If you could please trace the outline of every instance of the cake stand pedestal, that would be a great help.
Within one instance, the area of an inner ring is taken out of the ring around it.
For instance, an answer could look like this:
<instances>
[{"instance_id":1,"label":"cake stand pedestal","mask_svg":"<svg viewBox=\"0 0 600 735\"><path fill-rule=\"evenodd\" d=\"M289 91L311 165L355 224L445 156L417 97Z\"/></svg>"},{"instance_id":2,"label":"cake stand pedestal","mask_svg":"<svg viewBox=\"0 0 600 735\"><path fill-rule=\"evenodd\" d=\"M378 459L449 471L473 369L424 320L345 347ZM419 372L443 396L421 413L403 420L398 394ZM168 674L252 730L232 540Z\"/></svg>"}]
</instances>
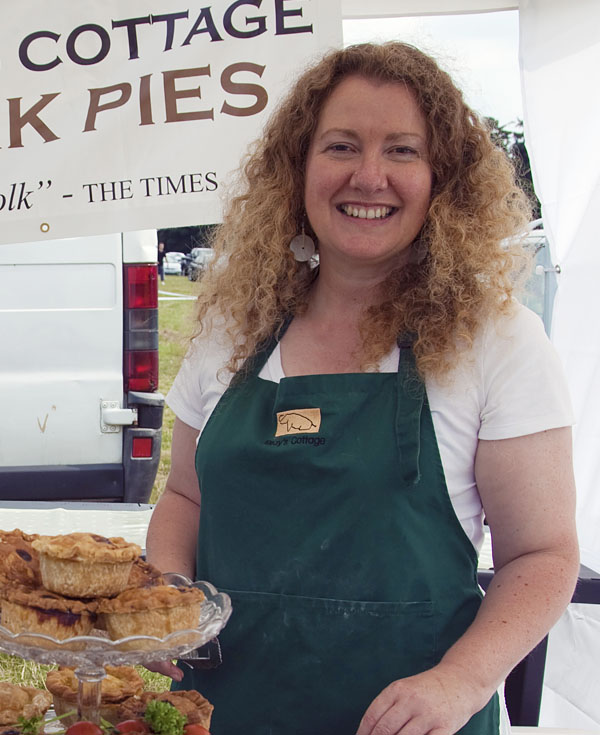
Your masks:
<instances>
[{"instance_id":1,"label":"cake stand pedestal","mask_svg":"<svg viewBox=\"0 0 600 735\"><path fill-rule=\"evenodd\" d=\"M78 681L78 687L77 710L78 720L86 720L100 725L101 683L106 674L104 667L84 667L80 666L75 671Z\"/></svg>"},{"instance_id":2,"label":"cake stand pedestal","mask_svg":"<svg viewBox=\"0 0 600 735\"><path fill-rule=\"evenodd\" d=\"M105 665L135 665L179 658L212 640L225 626L231 614L231 602L229 596L220 592L210 583L201 581L193 583L180 575L166 575L170 584L198 587L205 595L198 624L195 629L175 631L162 639L151 636L132 636L115 641L111 640L100 631L94 631L96 635L78 636L61 641L38 633L24 632L15 634L0 625L0 651L44 664L55 664L74 667L79 684L77 702L78 718L100 724L101 681L105 676Z\"/></svg>"}]
</instances>

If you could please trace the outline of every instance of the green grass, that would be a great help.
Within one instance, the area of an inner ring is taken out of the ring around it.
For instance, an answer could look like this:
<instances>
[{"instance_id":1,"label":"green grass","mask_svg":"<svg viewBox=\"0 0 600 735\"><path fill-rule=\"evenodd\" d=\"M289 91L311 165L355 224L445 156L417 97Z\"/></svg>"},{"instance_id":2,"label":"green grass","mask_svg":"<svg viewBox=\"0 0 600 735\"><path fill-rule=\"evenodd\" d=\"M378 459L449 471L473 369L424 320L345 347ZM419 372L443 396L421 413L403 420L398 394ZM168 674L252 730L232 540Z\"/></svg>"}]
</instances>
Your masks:
<instances>
[{"instance_id":1,"label":"green grass","mask_svg":"<svg viewBox=\"0 0 600 735\"><path fill-rule=\"evenodd\" d=\"M19 657L2 654L0 657L0 680L45 689L45 681L46 671L56 667L46 665L37 664L28 660L24 660Z\"/></svg>"},{"instance_id":2,"label":"green grass","mask_svg":"<svg viewBox=\"0 0 600 735\"><path fill-rule=\"evenodd\" d=\"M0 681L6 681L21 685L30 686L45 690L46 673L57 666L40 664L28 660L24 660L17 656L11 656L4 654L0 654ZM145 689L149 691L163 691L170 688L170 679L159 674L149 671L142 666L135 666L137 671L144 681Z\"/></svg>"},{"instance_id":3,"label":"green grass","mask_svg":"<svg viewBox=\"0 0 600 735\"><path fill-rule=\"evenodd\" d=\"M159 390L166 395L174 379L187 348L189 337L193 327L195 301L159 301ZM0 654L0 680L41 688L45 688L45 679L47 671L56 667L24 660L19 657ZM165 406L160 464L150 500L154 504L164 489L170 466L171 435L175 416L169 408ZM160 287L161 290L188 295L194 295L199 285L179 276L166 276L166 283ZM169 688L170 679L139 666L135 667L143 679L147 690L162 691Z\"/></svg>"},{"instance_id":4,"label":"green grass","mask_svg":"<svg viewBox=\"0 0 600 735\"><path fill-rule=\"evenodd\" d=\"M188 346L190 335L194 325L195 301L164 301L159 301L159 390L166 395L177 373ZM164 489L170 466L171 437L175 417L169 406L164 407L161 457L157 474L150 500L151 504L157 502ZM188 295L194 295L197 290L198 284L180 276L166 276L166 281L160 290Z\"/></svg>"}]
</instances>

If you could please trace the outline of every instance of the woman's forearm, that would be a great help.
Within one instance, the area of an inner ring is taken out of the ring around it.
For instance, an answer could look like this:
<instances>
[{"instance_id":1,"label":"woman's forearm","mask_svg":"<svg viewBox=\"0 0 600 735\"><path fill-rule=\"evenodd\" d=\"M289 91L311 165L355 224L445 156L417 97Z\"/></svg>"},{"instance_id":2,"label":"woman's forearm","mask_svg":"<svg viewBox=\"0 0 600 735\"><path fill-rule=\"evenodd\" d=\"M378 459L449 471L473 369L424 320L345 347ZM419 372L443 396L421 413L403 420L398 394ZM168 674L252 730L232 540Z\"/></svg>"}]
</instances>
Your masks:
<instances>
[{"instance_id":1,"label":"woman's forearm","mask_svg":"<svg viewBox=\"0 0 600 735\"><path fill-rule=\"evenodd\" d=\"M148 531L146 546L148 561L164 572L177 572L185 575L193 579L195 571L195 552L197 540L199 520L199 505L188 498L171 490L168 485L153 512Z\"/></svg>"},{"instance_id":2,"label":"woman's forearm","mask_svg":"<svg viewBox=\"0 0 600 735\"><path fill-rule=\"evenodd\" d=\"M579 568L577 545L574 540L562 551L535 551L516 558L501 569L494 575L476 618L464 635L449 649L439 665L440 672L449 669L462 673L479 694L479 705L483 706L512 670L544 637L560 616L571 599Z\"/></svg>"}]
</instances>

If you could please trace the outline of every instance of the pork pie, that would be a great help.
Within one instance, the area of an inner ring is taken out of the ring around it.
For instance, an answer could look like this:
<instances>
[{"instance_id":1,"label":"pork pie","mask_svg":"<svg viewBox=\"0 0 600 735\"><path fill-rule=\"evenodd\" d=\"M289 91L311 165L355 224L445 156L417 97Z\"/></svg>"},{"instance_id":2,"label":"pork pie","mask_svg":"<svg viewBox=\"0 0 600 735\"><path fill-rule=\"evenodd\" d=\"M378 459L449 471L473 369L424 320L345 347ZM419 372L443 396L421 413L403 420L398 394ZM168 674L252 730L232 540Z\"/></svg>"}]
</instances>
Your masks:
<instances>
[{"instance_id":1,"label":"pork pie","mask_svg":"<svg viewBox=\"0 0 600 735\"><path fill-rule=\"evenodd\" d=\"M162 639L174 631L192 629L197 627L204 595L202 591L193 587L176 587L164 585L145 588L129 589L112 599L99 600L99 608L106 628L111 639L116 640L131 636L154 636ZM143 645L142 641L137 645Z\"/></svg>"},{"instance_id":2,"label":"pork pie","mask_svg":"<svg viewBox=\"0 0 600 735\"><path fill-rule=\"evenodd\" d=\"M0 588L0 598L2 602L2 625L14 633L30 632L43 634L58 640L62 640L79 635L87 635L92 629L96 620L96 602L72 599L42 589L32 589L18 585Z\"/></svg>"},{"instance_id":3,"label":"pork pie","mask_svg":"<svg viewBox=\"0 0 600 735\"><path fill-rule=\"evenodd\" d=\"M114 725L121 721L119 713L119 707L122 702L131 697L142 693L144 686L143 680L134 668L129 666L113 666L107 665L105 669L106 675L101 682L101 689L100 716ZM53 698L55 714L59 716L77 708L78 682L74 669L69 667L59 667L59 669L48 671L46 678L46 686ZM61 724L67 727L76 722L78 718L77 713L71 716L63 718Z\"/></svg>"},{"instance_id":4,"label":"pork pie","mask_svg":"<svg viewBox=\"0 0 600 735\"><path fill-rule=\"evenodd\" d=\"M17 725L19 717L29 718L45 715L52 702L52 696L47 692L33 687L18 685L8 682L0 682L0 727L0 731L10 729L3 726Z\"/></svg>"},{"instance_id":5,"label":"pork pie","mask_svg":"<svg viewBox=\"0 0 600 735\"><path fill-rule=\"evenodd\" d=\"M148 703L155 699L171 703L180 713L186 716L188 724L199 724L209 730L214 706L196 690L180 690L176 691L159 693L153 692L144 692L138 697L133 697L125 701L120 705L119 714L122 720L143 718Z\"/></svg>"},{"instance_id":6,"label":"pork pie","mask_svg":"<svg viewBox=\"0 0 600 735\"><path fill-rule=\"evenodd\" d=\"M79 532L56 536L42 536L33 542L33 547L39 554L42 583L45 588L59 594L78 598L102 596L113 596L124 590L127 586L134 560L140 556L141 550L138 545L126 541L120 537L109 538L95 534Z\"/></svg>"},{"instance_id":7,"label":"pork pie","mask_svg":"<svg viewBox=\"0 0 600 735\"><path fill-rule=\"evenodd\" d=\"M11 532L0 530L0 584L9 584L14 582L28 586L37 587L41 586L41 579L38 555L31 544L39 536L26 534L19 529L15 529Z\"/></svg>"}]
</instances>

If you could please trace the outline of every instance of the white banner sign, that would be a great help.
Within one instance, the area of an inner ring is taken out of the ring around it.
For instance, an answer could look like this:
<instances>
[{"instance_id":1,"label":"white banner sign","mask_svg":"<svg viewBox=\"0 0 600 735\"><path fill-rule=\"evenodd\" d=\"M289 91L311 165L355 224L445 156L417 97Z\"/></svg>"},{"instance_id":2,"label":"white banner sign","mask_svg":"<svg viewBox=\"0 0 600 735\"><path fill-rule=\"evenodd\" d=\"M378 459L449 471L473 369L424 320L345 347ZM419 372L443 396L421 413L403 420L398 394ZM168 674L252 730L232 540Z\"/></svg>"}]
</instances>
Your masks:
<instances>
[{"instance_id":1,"label":"white banner sign","mask_svg":"<svg viewBox=\"0 0 600 735\"><path fill-rule=\"evenodd\" d=\"M177 3L172 0L87 0L25 0L14 4L2 23L0 69L3 109L0 115L0 242L16 242L141 229L214 223L221 220L221 195L250 142L257 138L275 103L301 69L331 47L342 45L340 0L218 0L212 3Z\"/></svg>"}]
</instances>

